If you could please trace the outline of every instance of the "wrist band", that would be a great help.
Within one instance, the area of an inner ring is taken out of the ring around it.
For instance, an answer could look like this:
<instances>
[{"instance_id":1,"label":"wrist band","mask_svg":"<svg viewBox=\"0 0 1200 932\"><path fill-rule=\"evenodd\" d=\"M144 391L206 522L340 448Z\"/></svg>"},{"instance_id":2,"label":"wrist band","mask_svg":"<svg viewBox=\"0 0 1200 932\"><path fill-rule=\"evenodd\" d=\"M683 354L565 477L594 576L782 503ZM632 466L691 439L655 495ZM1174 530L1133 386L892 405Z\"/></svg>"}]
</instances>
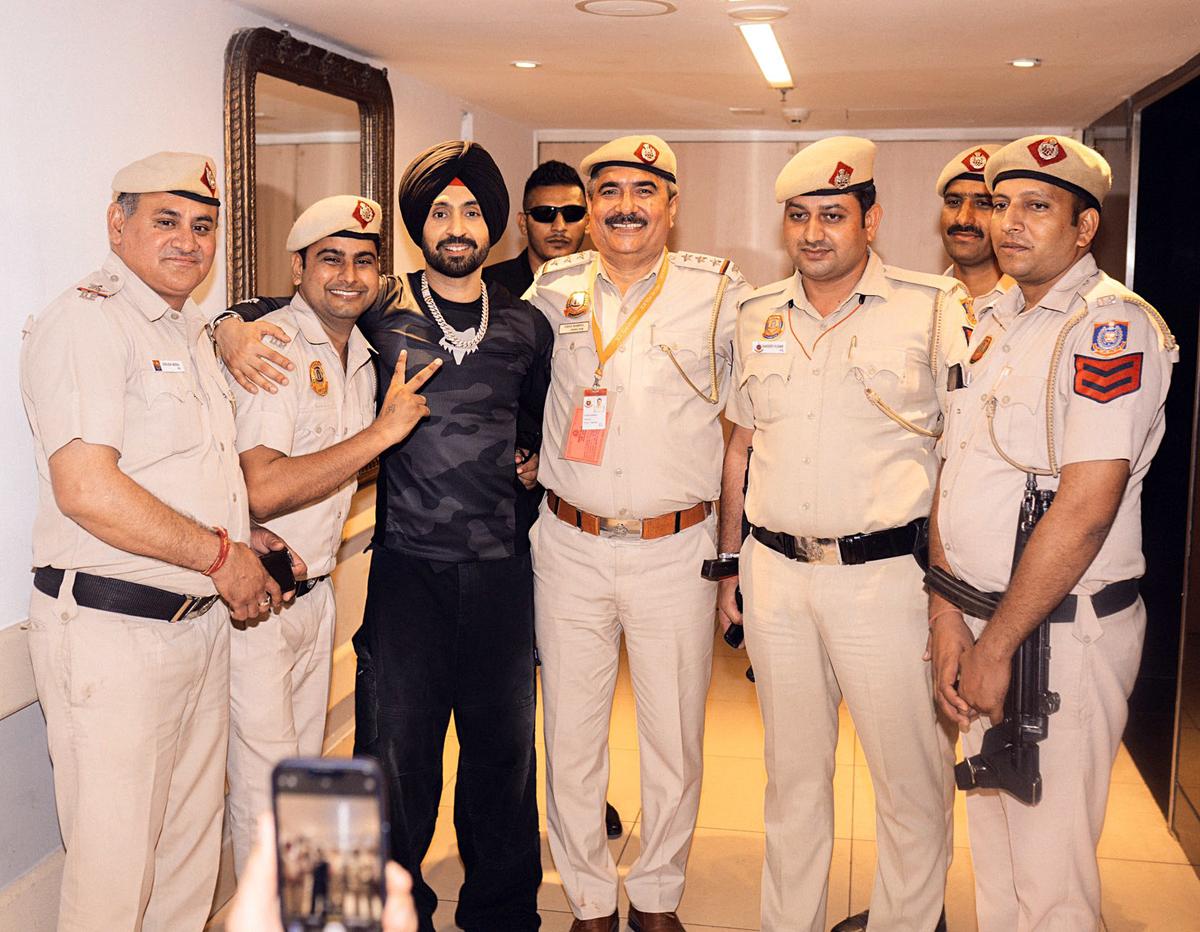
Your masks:
<instances>
[{"instance_id":1,"label":"wrist band","mask_svg":"<svg viewBox=\"0 0 1200 932\"><path fill-rule=\"evenodd\" d=\"M943 615L953 613L962 614L961 610L957 607L950 607L939 610L929 617L928 622L929 627L931 628L934 621L939 617Z\"/></svg>"},{"instance_id":2,"label":"wrist band","mask_svg":"<svg viewBox=\"0 0 1200 932\"><path fill-rule=\"evenodd\" d=\"M229 554L231 546L229 537L227 531L221 527L215 527L211 529L218 535L219 541L219 548L218 555L208 569L203 571L203 575L210 577L224 565Z\"/></svg>"}]
</instances>

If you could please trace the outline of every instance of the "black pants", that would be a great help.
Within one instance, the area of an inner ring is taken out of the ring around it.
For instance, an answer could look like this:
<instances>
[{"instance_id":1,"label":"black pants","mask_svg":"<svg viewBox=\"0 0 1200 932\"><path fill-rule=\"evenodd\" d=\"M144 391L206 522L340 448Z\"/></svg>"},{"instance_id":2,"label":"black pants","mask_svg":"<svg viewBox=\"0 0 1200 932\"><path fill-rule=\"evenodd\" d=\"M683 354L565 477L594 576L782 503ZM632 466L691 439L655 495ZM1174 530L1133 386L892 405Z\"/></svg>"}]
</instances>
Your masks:
<instances>
[{"instance_id":1,"label":"black pants","mask_svg":"<svg viewBox=\"0 0 1200 932\"><path fill-rule=\"evenodd\" d=\"M391 856L412 874L421 932L432 932L437 895L424 881L419 868L432 840L443 783L442 756L449 716L453 711L460 748L453 817L465 873L455 920L466 932L528 932L540 926L535 895L541 880L534 739L535 719L532 575L529 554L493 561L454 564L428 561L377 547L373 553L363 626L353 640L358 655L355 752L380 761L390 786Z\"/></svg>"}]
</instances>

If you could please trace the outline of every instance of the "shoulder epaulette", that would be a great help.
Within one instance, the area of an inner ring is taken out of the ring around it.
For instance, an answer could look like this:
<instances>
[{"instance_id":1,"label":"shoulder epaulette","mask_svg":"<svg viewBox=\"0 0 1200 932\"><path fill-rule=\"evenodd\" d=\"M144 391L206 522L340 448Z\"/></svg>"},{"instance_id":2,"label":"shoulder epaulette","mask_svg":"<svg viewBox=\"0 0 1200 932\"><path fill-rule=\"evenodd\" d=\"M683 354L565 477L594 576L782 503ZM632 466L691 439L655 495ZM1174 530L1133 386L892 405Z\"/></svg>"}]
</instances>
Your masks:
<instances>
[{"instance_id":1,"label":"shoulder epaulette","mask_svg":"<svg viewBox=\"0 0 1200 932\"><path fill-rule=\"evenodd\" d=\"M76 295L80 300L95 301L101 301L117 293L123 287L124 279L119 273L101 270L97 271L79 281L75 287Z\"/></svg>"},{"instance_id":2,"label":"shoulder epaulette","mask_svg":"<svg viewBox=\"0 0 1200 932\"><path fill-rule=\"evenodd\" d=\"M535 279L539 278L544 275L554 273L565 269L572 268L591 262L595 256L595 252L591 250L570 254L551 259L542 264L535 272Z\"/></svg>"},{"instance_id":3,"label":"shoulder epaulette","mask_svg":"<svg viewBox=\"0 0 1200 932\"><path fill-rule=\"evenodd\" d=\"M926 287L946 292L962 287L960 282L956 279L945 275L927 273L883 265L883 274L888 279Z\"/></svg>"},{"instance_id":4,"label":"shoulder epaulette","mask_svg":"<svg viewBox=\"0 0 1200 932\"><path fill-rule=\"evenodd\" d=\"M1172 352L1178 349L1178 344L1168 325L1157 309L1123 285L1102 272L1097 282L1082 296L1090 310L1099 310L1120 303L1136 306L1143 311L1158 334L1160 349Z\"/></svg>"},{"instance_id":5,"label":"shoulder epaulette","mask_svg":"<svg viewBox=\"0 0 1200 932\"><path fill-rule=\"evenodd\" d=\"M756 299L770 297L780 295L786 290L792 279L789 277L760 287L755 289L743 300L742 304L744 305Z\"/></svg>"},{"instance_id":6,"label":"shoulder epaulette","mask_svg":"<svg viewBox=\"0 0 1200 932\"><path fill-rule=\"evenodd\" d=\"M724 274L733 281L742 280L742 275L734 262L728 258L690 252L673 252L669 254L674 263L685 267L699 269L711 272L715 274Z\"/></svg>"}]
</instances>

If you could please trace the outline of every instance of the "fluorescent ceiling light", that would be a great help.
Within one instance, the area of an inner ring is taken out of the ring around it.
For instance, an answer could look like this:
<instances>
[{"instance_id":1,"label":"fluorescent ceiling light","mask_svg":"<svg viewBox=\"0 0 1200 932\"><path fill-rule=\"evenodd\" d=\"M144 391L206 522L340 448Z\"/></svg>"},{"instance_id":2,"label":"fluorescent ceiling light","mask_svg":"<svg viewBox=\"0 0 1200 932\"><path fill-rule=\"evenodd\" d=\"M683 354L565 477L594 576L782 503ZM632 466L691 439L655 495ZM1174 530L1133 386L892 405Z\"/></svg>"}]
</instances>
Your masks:
<instances>
[{"instance_id":1,"label":"fluorescent ceiling light","mask_svg":"<svg viewBox=\"0 0 1200 932\"><path fill-rule=\"evenodd\" d=\"M519 69L533 69L539 67L539 62L531 60L517 60L512 62L513 66Z\"/></svg>"},{"instance_id":2,"label":"fluorescent ceiling light","mask_svg":"<svg viewBox=\"0 0 1200 932\"><path fill-rule=\"evenodd\" d=\"M1018 58L1009 62L1010 65L1017 68L1035 68L1041 65L1041 59L1032 57Z\"/></svg>"},{"instance_id":3,"label":"fluorescent ceiling light","mask_svg":"<svg viewBox=\"0 0 1200 932\"><path fill-rule=\"evenodd\" d=\"M793 80L774 32L770 23L739 24L742 35L752 52L765 79L771 87L779 89L789 89L794 87Z\"/></svg>"}]
</instances>

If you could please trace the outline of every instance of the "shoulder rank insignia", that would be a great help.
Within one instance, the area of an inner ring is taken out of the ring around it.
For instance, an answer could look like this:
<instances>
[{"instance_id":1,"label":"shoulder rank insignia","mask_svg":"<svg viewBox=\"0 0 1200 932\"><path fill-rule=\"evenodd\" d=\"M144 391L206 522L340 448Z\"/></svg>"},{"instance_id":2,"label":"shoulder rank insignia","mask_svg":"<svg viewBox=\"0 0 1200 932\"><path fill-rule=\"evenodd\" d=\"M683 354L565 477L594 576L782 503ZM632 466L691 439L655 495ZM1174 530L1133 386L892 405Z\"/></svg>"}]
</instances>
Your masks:
<instances>
[{"instance_id":1,"label":"shoulder rank insignia","mask_svg":"<svg viewBox=\"0 0 1200 932\"><path fill-rule=\"evenodd\" d=\"M314 360L310 365L309 370L310 384L313 391L318 395L323 397L328 393L329 385L322 363L318 360Z\"/></svg>"},{"instance_id":2,"label":"shoulder rank insignia","mask_svg":"<svg viewBox=\"0 0 1200 932\"><path fill-rule=\"evenodd\" d=\"M90 283L85 286L76 286L81 298L91 301L102 300L110 296L116 292L98 283Z\"/></svg>"},{"instance_id":3,"label":"shoulder rank insignia","mask_svg":"<svg viewBox=\"0 0 1200 932\"><path fill-rule=\"evenodd\" d=\"M1101 359L1075 354L1074 359L1074 379L1073 388L1075 393L1100 403L1105 404L1118 398L1140 390L1143 359L1143 353L1138 352L1107 359Z\"/></svg>"},{"instance_id":4,"label":"shoulder rank insignia","mask_svg":"<svg viewBox=\"0 0 1200 932\"><path fill-rule=\"evenodd\" d=\"M1106 357L1117 355L1127 349L1129 325L1129 321L1108 321L1094 324L1091 347L1091 351L1099 356Z\"/></svg>"}]
</instances>

